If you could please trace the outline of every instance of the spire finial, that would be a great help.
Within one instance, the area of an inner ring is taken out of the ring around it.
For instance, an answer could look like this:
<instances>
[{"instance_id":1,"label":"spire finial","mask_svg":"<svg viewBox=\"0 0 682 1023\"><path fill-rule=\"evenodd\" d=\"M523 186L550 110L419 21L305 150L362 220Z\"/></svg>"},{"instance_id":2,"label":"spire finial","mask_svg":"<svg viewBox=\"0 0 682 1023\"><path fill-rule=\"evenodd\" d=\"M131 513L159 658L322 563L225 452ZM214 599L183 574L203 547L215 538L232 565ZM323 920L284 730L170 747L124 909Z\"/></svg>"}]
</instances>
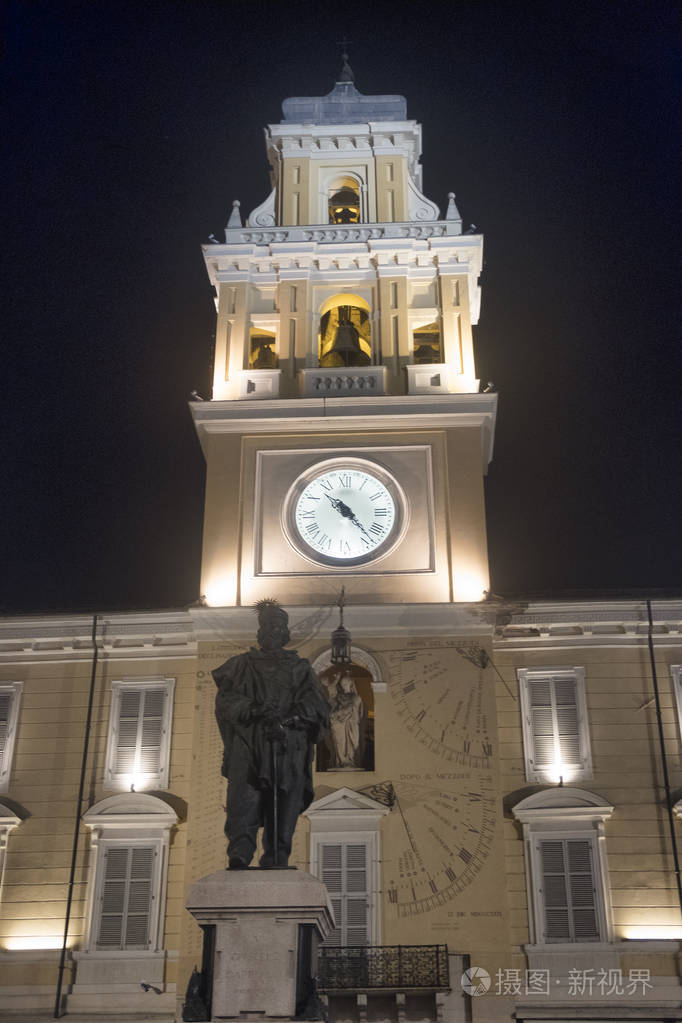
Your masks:
<instances>
[{"instance_id":1,"label":"spire finial","mask_svg":"<svg viewBox=\"0 0 682 1023\"><path fill-rule=\"evenodd\" d=\"M343 65L337 81L343 83L354 83L354 75L349 63L348 49L349 41L344 37L338 44L342 50L342 57Z\"/></svg>"}]
</instances>

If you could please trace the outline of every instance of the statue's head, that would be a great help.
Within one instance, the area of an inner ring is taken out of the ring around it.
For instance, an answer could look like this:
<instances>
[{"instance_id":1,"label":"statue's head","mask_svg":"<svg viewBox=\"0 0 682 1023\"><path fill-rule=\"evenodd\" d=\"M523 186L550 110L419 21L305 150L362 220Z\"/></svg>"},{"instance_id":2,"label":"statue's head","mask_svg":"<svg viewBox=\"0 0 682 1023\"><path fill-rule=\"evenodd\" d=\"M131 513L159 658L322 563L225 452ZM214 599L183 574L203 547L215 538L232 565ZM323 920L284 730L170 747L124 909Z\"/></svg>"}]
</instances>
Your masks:
<instances>
[{"instance_id":1,"label":"statue's head","mask_svg":"<svg viewBox=\"0 0 682 1023\"><path fill-rule=\"evenodd\" d=\"M354 680L350 674L343 672L339 678L338 685L341 691L347 694L356 692Z\"/></svg>"},{"instance_id":2,"label":"statue's head","mask_svg":"<svg viewBox=\"0 0 682 1023\"><path fill-rule=\"evenodd\" d=\"M259 622L257 638L259 646L263 651L273 651L281 649L290 641L290 634L288 628L288 614L275 600L265 599L257 602L256 606Z\"/></svg>"}]
</instances>

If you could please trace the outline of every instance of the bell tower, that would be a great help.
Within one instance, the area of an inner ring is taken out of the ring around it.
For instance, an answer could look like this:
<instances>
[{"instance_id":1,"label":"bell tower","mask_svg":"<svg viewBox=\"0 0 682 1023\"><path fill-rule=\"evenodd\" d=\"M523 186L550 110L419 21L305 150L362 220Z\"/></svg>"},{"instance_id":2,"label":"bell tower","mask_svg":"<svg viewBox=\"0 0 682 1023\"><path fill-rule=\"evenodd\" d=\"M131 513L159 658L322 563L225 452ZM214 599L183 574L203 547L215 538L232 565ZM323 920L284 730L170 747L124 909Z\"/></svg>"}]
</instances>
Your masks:
<instances>
[{"instance_id":1,"label":"bell tower","mask_svg":"<svg viewBox=\"0 0 682 1023\"><path fill-rule=\"evenodd\" d=\"M192 412L208 465L201 592L209 606L240 606L267 595L295 604L327 603L343 584L354 601L372 603L447 603L481 600L488 585L483 479L492 453L496 396L478 393L471 330L479 315L482 236L464 233L452 192L444 213L421 192L421 125L409 119L403 96L362 96L344 54L342 71L328 96L286 98L281 122L264 130L272 191L244 222L235 200L222 243L203 246L207 270L216 294L217 328L212 401L192 403Z\"/></svg>"}]
</instances>

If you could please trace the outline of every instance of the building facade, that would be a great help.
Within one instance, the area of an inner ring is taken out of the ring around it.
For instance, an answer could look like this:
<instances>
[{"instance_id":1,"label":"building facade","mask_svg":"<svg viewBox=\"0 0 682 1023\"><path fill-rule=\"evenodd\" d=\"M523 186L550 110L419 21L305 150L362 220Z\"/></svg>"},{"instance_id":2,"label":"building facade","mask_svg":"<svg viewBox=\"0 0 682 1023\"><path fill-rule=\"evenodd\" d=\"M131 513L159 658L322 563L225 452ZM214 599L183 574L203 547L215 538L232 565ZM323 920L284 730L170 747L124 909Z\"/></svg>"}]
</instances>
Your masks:
<instances>
[{"instance_id":1,"label":"building facade","mask_svg":"<svg viewBox=\"0 0 682 1023\"><path fill-rule=\"evenodd\" d=\"M214 668L255 641L254 601L273 596L289 610L293 645L312 663L329 695L333 727L315 755L315 799L297 827L292 862L326 881L337 924L321 955L319 985L332 1020L467 1020L682 1019L680 889L677 856L682 650L682 601L510 602L490 599L483 482L492 453L497 396L479 391L471 336L480 308L481 235L464 233L452 193L443 213L421 192L421 130L399 96L361 96L346 62L330 95L286 99L281 122L265 129L272 192L243 222L235 202L223 242L203 247L217 312L213 397L190 405L207 467L200 605L173 612L15 619L0 622L0 1005L4 1014L38 1019L56 1010L88 1018L179 1018L187 982L202 955L201 932L183 905L189 884L226 865L221 742L214 718ZM330 644L342 591L352 644L350 665L332 664Z\"/></svg>"}]
</instances>

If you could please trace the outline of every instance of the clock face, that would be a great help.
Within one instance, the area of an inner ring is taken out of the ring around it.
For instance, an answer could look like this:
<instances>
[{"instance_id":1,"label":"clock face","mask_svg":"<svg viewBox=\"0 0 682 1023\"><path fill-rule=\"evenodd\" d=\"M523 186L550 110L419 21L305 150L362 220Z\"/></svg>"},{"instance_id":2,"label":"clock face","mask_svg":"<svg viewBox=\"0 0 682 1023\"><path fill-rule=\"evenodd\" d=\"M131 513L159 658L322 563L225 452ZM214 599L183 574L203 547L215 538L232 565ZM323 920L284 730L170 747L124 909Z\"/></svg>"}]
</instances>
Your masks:
<instances>
[{"instance_id":1,"label":"clock face","mask_svg":"<svg viewBox=\"0 0 682 1023\"><path fill-rule=\"evenodd\" d=\"M430 912L459 897L484 866L490 850L495 828L495 804L491 776L475 771L456 792L447 787L457 775L446 772L414 773L409 781L395 779L391 785L393 792L393 811L396 816L385 864L389 910L399 917L408 917Z\"/></svg>"},{"instance_id":2,"label":"clock face","mask_svg":"<svg viewBox=\"0 0 682 1023\"><path fill-rule=\"evenodd\" d=\"M360 459L333 459L308 470L293 486L285 502L285 522L289 536L298 550L310 559L334 567L367 563L381 557L393 547L399 537L404 516L404 498L395 480L378 465Z\"/></svg>"},{"instance_id":3,"label":"clock face","mask_svg":"<svg viewBox=\"0 0 682 1023\"><path fill-rule=\"evenodd\" d=\"M476 768L489 769L494 750L489 732L488 719L484 706L485 681L481 672L465 681L461 671L457 672L443 655L448 652L457 654L458 640L432 642L430 647L404 650L391 656L391 680L389 687L398 715L412 736L437 756L450 764Z\"/></svg>"}]
</instances>

